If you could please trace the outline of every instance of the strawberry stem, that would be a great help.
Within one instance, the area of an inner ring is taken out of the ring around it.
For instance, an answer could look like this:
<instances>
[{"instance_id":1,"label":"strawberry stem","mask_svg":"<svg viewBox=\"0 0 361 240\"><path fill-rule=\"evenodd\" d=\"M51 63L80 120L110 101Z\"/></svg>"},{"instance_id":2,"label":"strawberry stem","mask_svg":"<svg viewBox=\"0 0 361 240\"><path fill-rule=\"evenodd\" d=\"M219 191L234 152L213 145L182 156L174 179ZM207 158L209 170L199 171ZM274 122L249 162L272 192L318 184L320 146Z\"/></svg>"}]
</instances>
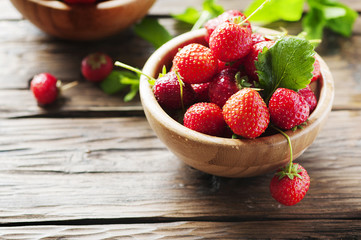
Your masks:
<instances>
[{"instance_id":1,"label":"strawberry stem","mask_svg":"<svg viewBox=\"0 0 361 240\"><path fill-rule=\"evenodd\" d=\"M183 100L183 84L184 84L182 80L181 81L181 77L177 71L176 70L176 74L180 87L180 97L182 109L183 112L185 112L185 108Z\"/></svg>"},{"instance_id":2,"label":"strawberry stem","mask_svg":"<svg viewBox=\"0 0 361 240\"><path fill-rule=\"evenodd\" d=\"M289 147L290 151L290 160L288 168L288 173L291 173L292 168L293 164L293 151L290 137L284 132L280 129L275 126L271 125L272 128L276 130L284 136L286 137Z\"/></svg>"},{"instance_id":3,"label":"strawberry stem","mask_svg":"<svg viewBox=\"0 0 361 240\"><path fill-rule=\"evenodd\" d=\"M242 25L247 21L257 12L262 9L267 2L272 1L270 0L266 0L254 11L245 19L239 24Z\"/></svg>"},{"instance_id":4,"label":"strawberry stem","mask_svg":"<svg viewBox=\"0 0 361 240\"><path fill-rule=\"evenodd\" d=\"M77 85L78 85L78 81L75 81L68 83L62 86L60 86L61 91L64 91L73 87Z\"/></svg>"},{"instance_id":5,"label":"strawberry stem","mask_svg":"<svg viewBox=\"0 0 361 240\"><path fill-rule=\"evenodd\" d=\"M116 60L115 65L126 69L134 72L140 74L138 75L143 75L153 82L157 81L156 80L155 78L148 76L150 75L145 74L139 69L123 63L118 61L117 62Z\"/></svg>"}]
</instances>

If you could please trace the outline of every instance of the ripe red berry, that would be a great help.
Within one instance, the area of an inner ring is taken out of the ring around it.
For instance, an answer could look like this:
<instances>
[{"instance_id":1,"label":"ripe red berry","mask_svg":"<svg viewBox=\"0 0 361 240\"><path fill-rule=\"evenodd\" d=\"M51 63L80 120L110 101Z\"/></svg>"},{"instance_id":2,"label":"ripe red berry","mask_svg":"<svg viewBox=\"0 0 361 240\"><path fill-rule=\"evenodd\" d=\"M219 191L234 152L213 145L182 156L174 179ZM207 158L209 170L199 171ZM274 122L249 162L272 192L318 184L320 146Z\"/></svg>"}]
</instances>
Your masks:
<instances>
[{"instance_id":1,"label":"ripe red berry","mask_svg":"<svg viewBox=\"0 0 361 240\"><path fill-rule=\"evenodd\" d=\"M234 69L230 68L231 69L225 69L223 70L215 76L210 84L208 93L210 102L212 102L216 104L220 107L222 108L225 103L229 98L230 97L239 90L238 85L237 87L235 76L238 70Z\"/></svg>"},{"instance_id":2,"label":"ripe red berry","mask_svg":"<svg viewBox=\"0 0 361 240\"><path fill-rule=\"evenodd\" d=\"M252 38L252 44L254 45L260 42L267 41L267 40L262 34L255 32L253 32L251 36Z\"/></svg>"},{"instance_id":3,"label":"ripe red berry","mask_svg":"<svg viewBox=\"0 0 361 240\"><path fill-rule=\"evenodd\" d=\"M249 88L243 88L229 98L223 107L223 115L226 122L233 132L236 134L246 138L255 138L261 135L266 129L270 121L270 117L269 112L266 105L264 101L258 92L253 89Z\"/></svg>"},{"instance_id":4,"label":"ripe red berry","mask_svg":"<svg viewBox=\"0 0 361 240\"><path fill-rule=\"evenodd\" d=\"M188 108L184 116L184 126L185 126L195 131L214 136L222 136L225 128L225 123L223 118L222 111L220 107L213 103L209 103L201 102L202 103L197 103Z\"/></svg>"},{"instance_id":5,"label":"ripe red berry","mask_svg":"<svg viewBox=\"0 0 361 240\"><path fill-rule=\"evenodd\" d=\"M212 77L217 73L218 69L218 61L209 48L197 43L193 43L184 47L179 51L178 51L173 60L172 70L178 72L182 78L185 83L195 84L207 82L211 81Z\"/></svg>"},{"instance_id":6,"label":"ripe red berry","mask_svg":"<svg viewBox=\"0 0 361 240\"><path fill-rule=\"evenodd\" d=\"M206 33L205 38L208 43L209 41L210 36L217 26L223 23L227 20L232 20L232 18L239 17L241 17L242 20L246 18L246 17L244 14L237 10L229 10L219 15L218 17L211 19L206 22L204 26L206 30ZM251 30L252 30L251 25L249 21L246 21L245 23L245 27L247 27Z\"/></svg>"},{"instance_id":7,"label":"ripe red berry","mask_svg":"<svg viewBox=\"0 0 361 240\"><path fill-rule=\"evenodd\" d=\"M230 62L238 60L242 58L248 54L251 48L252 44L252 38L251 36L252 32L249 28L241 26L235 22L227 21L217 27L212 33L209 40L209 46L215 56L220 60L226 62Z\"/></svg>"},{"instance_id":8,"label":"ripe red berry","mask_svg":"<svg viewBox=\"0 0 361 240\"><path fill-rule=\"evenodd\" d=\"M301 165L297 164L293 164L292 170L290 174L286 174L288 171L289 165L280 170L272 179L270 184L270 188L271 196L280 203L287 206L291 206L297 203L303 199L309 189L310 183L310 178L307 172Z\"/></svg>"},{"instance_id":9,"label":"ripe red berry","mask_svg":"<svg viewBox=\"0 0 361 240\"><path fill-rule=\"evenodd\" d=\"M299 94L305 99L308 104L310 109L310 113L316 108L317 104L317 99L314 93L311 89L309 85L307 85L307 87L298 91L298 95Z\"/></svg>"},{"instance_id":10,"label":"ripe red berry","mask_svg":"<svg viewBox=\"0 0 361 240\"><path fill-rule=\"evenodd\" d=\"M192 83L192 87L195 92L195 102L209 102L209 96L208 91L209 93L209 87L211 83L212 82L205 82L207 83L193 84Z\"/></svg>"},{"instance_id":11,"label":"ripe red berry","mask_svg":"<svg viewBox=\"0 0 361 240\"><path fill-rule=\"evenodd\" d=\"M183 102L184 106L188 106L194 103L195 93L191 85L184 82L181 86L177 74L174 72L169 72L161 77L157 79L153 87L153 91L156 98L158 102L163 108L170 109L182 109L182 103L181 99L183 98ZM182 97L181 94L181 87L182 85Z\"/></svg>"},{"instance_id":12,"label":"ripe red berry","mask_svg":"<svg viewBox=\"0 0 361 240\"><path fill-rule=\"evenodd\" d=\"M290 129L299 125L305 122L309 115L309 106L303 97L296 92L292 90L284 88L278 88L273 94L269 102L269 109L271 120L271 122L282 129Z\"/></svg>"},{"instance_id":13,"label":"ripe red berry","mask_svg":"<svg viewBox=\"0 0 361 240\"><path fill-rule=\"evenodd\" d=\"M37 101L39 105L45 105L53 103L56 99L58 95L57 81L58 81L54 76L48 73L41 73L39 74L34 76L32 80L31 81L31 85L30 87L33 94Z\"/></svg>"},{"instance_id":14,"label":"ripe red berry","mask_svg":"<svg viewBox=\"0 0 361 240\"><path fill-rule=\"evenodd\" d=\"M319 60L315 57L314 68L313 73L312 71L313 76L311 80L311 82L313 82L319 79L321 75L320 66Z\"/></svg>"},{"instance_id":15,"label":"ripe red berry","mask_svg":"<svg viewBox=\"0 0 361 240\"><path fill-rule=\"evenodd\" d=\"M259 60L258 59L258 54L263 51L264 47L265 47L269 48L273 46L275 42L271 41L262 41L252 46L250 51L248 55L244 58L244 65L247 75L252 79L256 81L258 81L257 68L256 70L255 61Z\"/></svg>"},{"instance_id":16,"label":"ripe red berry","mask_svg":"<svg viewBox=\"0 0 361 240\"><path fill-rule=\"evenodd\" d=\"M99 82L105 79L111 72L113 68L113 61L107 54L98 52L97 53L93 53L88 55L82 60L81 65L81 71L83 75L88 81L95 82Z\"/></svg>"}]
</instances>

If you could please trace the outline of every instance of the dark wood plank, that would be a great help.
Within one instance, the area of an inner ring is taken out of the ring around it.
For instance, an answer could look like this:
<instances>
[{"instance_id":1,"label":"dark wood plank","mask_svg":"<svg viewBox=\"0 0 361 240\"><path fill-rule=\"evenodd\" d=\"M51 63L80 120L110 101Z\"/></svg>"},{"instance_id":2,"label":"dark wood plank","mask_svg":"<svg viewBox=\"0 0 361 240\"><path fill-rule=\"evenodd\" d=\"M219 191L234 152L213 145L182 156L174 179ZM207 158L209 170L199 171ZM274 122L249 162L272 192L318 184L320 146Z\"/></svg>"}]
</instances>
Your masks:
<instances>
[{"instance_id":1,"label":"dark wood plank","mask_svg":"<svg viewBox=\"0 0 361 240\"><path fill-rule=\"evenodd\" d=\"M361 133L357 131L361 116L361 111L336 111L331 113L327 124L315 142L298 160L308 171L311 177L311 187L304 200L294 207L285 207L280 205L270 197L268 187L272 173L263 176L245 179L231 179L214 177L187 167L165 148L163 144L157 139L144 118L66 119L21 119L1 121L0 158L1 167L0 172L0 219L1 224L16 223L26 224L30 222L109 218L118 219L147 219L151 221L158 219L190 220L231 221L285 219L361 219L361 186L360 165L361 148L357 147L361 140Z\"/></svg>"},{"instance_id":2,"label":"dark wood plank","mask_svg":"<svg viewBox=\"0 0 361 240\"><path fill-rule=\"evenodd\" d=\"M160 223L130 224L95 225L87 226L68 225L62 226L45 226L3 227L1 229L0 238L7 239L63 239L87 239L91 238L102 239L190 239L256 239L356 239L360 236L361 230L361 221L355 220L319 220L313 221L314 225L310 226L309 220L280 221L266 221L222 222L182 222Z\"/></svg>"}]
</instances>

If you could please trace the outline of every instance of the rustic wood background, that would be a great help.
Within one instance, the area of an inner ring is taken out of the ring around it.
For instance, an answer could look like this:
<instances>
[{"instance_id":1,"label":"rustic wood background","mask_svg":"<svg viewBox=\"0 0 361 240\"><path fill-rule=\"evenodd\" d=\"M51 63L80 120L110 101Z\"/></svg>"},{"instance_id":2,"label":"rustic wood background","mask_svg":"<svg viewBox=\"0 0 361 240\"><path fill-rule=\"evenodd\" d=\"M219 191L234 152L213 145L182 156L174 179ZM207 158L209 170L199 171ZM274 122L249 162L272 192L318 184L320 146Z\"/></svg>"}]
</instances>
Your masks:
<instances>
[{"instance_id":1,"label":"rustic wood background","mask_svg":"<svg viewBox=\"0 0 361 240\"><path fill-rule=\"evenodd\" d=\"M80 76L79 67L81 59L90 52L101 51L109 53L113 58L141 68L154 49L150 44L139 38L129 29L113 37L98 42L78 43L56 39L43 33L22 17L7 0L0 0L0 235L0 239L107 239L114 238L129 239L226 239L255 238L289 239L294 238L360 238L361 231L361 17L356 20L352 37L345 38L327 31L324 41L317 50L329 66L334 77L336 90L333 108L326 125L315 142L299 159L309 172L311 179L311 187L304 200L294 207L281 206L270 197L268 186L272 173L259 177L243 179L231 179L212 176L187 167L165 148L150 128L145 118L138 97L128 104L122 101L123 94L108 96L101 91L98 86L85 81ZM29 82L33 75L44 71L52 73L65 82L79 80L80 85L66 92L63 97L54 107L44 109L37 106L28 88ZM181 13L188 5L200 8L202 0L183 0L181 4L176 0L158 0L148 14L159 20L174 36L189 30L189 26L177 23L170 17L170 13ZM250 1L224 1L217 1L227 9L244 9ZM276 28L283 26L295 34L301 30L300 23L289 23L281 22L270 26ZM348 5L361 13L361 0L342 0Z\"/></svg>"}]
</instances>

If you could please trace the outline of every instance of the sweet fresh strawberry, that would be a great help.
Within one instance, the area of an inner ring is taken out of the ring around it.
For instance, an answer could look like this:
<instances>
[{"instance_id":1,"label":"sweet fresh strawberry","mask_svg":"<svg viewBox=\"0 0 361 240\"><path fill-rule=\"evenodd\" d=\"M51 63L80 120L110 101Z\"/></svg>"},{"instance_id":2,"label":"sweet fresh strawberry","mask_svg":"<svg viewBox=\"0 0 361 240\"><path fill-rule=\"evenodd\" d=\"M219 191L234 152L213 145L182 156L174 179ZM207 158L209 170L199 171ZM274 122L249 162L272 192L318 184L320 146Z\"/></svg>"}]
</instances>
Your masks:
<instances>
[{"instance_id":1,"label":"sweet fresh strawberry","mask_svg":"<svg viewBox=\"0 0 361 240\"><path fill-rule=\"evenodd\" d=\"M272 179L270 184L270 188L271 196L280 203L287 206L291 206L297 203L302 200L309 189L310 183L310 178L307 172L301 165L297 164L292 164L291 170L289 172L290 166L288 165L281 169L276 173Z\"/></svg>"},{"instance_id":2,"label":"sweet fresh strawberry","mask_svg":"<svg viewBox=\"0 0 361 240\"><path fill-rule=\"evenodd\" d=\"M156 80L154 85L153 90L155 97L160 105L164 108L172 110L173 109L181 109L184 106L188 106L194 103L195 93L191 85L183 82L180 86L180 79L175 72L169 72ZM183 106L181 100L183 97ZM181 87L182 85L182 95L181 92Z\"/></svg>"},{"instance_id":3,"label":"sweet fresh strawberry","mask_svg":"<svg viewBox=\"0 0 361 240\"><path fill-rule=\"evenodd\" d=\"M284 88L278 88L273 94L269 102L269 110L270 114L271 122L281 129L291 129L303 123L307 120L310 111L309 106L303 97L296 92L292 90Z\"/></svg>"},{"instance_id":4,"label":"sweet fresh strawberry","mask_svg":"<svg viewBox=\"0 0 361 240\"><path fill-rule=\"evenodd\" d=\"M202 83L211 81L212 77L217 73L218 69L218 61L209 48L197 43L193 43L188 45L187 45L177 52L173 60L172 70L178 72L182 77L184 82L192 84Z\"/></svg>"},{"instance_id":5,"label":"sweet fresh strawberry","mask_svg":"<svg viewBox=\"0 0 361 240\"><path fill-rule=\"evenodd\" d=\"M241 19L245 19L246 17L244 14L237 10L230 10L223 13L217 17L209 20L206 22L204 26L207 31L206 32L205 38L208 43L209 41L210 36L217 26L223 23L227 20L231 20L233 18L237 17L241 17ZM252 31L251 25L249 21L247 21L244 23L245 27L247 27Z\"/></svg>"},{"instance_id":6,"label":"sweet fresh strawberry","mask_svg":"<svg viewBox=\"0 0 361 240\"><path fill-rule=\"evenodd\" d=\"M313 76L311 80L311 82L313 82L320 78L321 74L320 69L320 65L319 61L315 56L314 68L313 73L312 71Z\"/></svg>"},{"instance_id":7,"label":"sweet fresh strawberry","mask_svg":"<svg viewBox=\"0 0 361 240\"><path fill-rule=\"evenodd\" d=\"M267 40L262 34L255 32L253 32L251 36L252 38L252 43L253 45L258 43L260 42L267 41Z\"/></svg>"},{"instance_id":8,"label":"sweet fresh strawberry","mask_svg":"<svg viewBox=\"0 0 361 240\"><path fill-rule=\"evenodd\" d=\"M228 21L227 21L218 26L212 33L209 40L209 46L215 56L220 60L226 62L230 62L238 60L242 58L248 54L251 48L252 44L252 36L251 38L252 31L247 27L242 26L237 23L237 21Z\"/></svg>"},{"instance_id":9,"label":"sweet fresh strawberry","mask_svg":"<svg viewBox=\"0 0 361 240\"><path fill-rule=\"evenodd\" d=\"M66 3L71 4L87 4L94 3L98 0L62 0Z\"/></svg>"},{"instance_id":10,"label":"sweet fresh strawberry","mask_svg":"<svg viewBox=\"0 0 361 240\"><path fill-rule=\"evenodd\" d=\"M271 41L263 41L258 43L257 43L251 47L251 49L249 53L244 59L244 66L247 74L252 80L257 81L258 81L257 69L256 69L255 65L255 61L259 60L258 59L258 54L263 51L264 47L265 47L269 48L273 46L275 42Z\"/></svg>"},{"instance_id":11,"label":"sweet fresh strawberry","mask_svg":"<svg viewBox=\"0 0 361 240\"><path fill-rule=\"evenodd\" d=\"M45 105L53 103L57 98L58 94L58 89L57 84L58 80L52 75L48 73L41 73L39 74L34 76L31 82L30 88L39 105Z\"/></svg>"},{"instance_id":12,"label":"sweet fresh strawberry","mask_svg":"<svg viewBox=\"0 0 361 240\"><path fill-rule=\"evenodd\" d=\"M98 52L97 53L93 53L88 55L82 60L81 65L81 71L83 75L88 81L95 82L99 82L105 79L111 72L113 68L113 60L107 54Z\"/></svg>"},{"instance_id":13,"label":"sweet fresh strawberry","mask_svg":"<svg viewBox=\"0 0 361 240\"><path fill-rule=\"evenodd\" d=\"M238 71L238 70L230 68L229 69L225 69L223 70L215 76L210 84L208 93L210 102L217 104L218 106L222 108L225 103L228 99L230 97L239 90L238 85L237 87L235 76Z\"/></svg>"},{"instance_id":14,"label":"sweet fresh strawberry","mask_svg":"<svg viewBox=\"0 0 361 240\"><path fill-rule=\"evenodd\" d=\"M317 104L317 99L314 93L311 89L309 85L307 85L307 87L298 91L298 95L299 94L305 99L309 106L311 112L316 108Z\"/></svg>"},{"instance_id":15,"label":"sweet fresh strawberry","mask_svg":"<svg viewBox=\"0 0 361 240\"><path fill-rule=\"evenodd\" d=\"M270 117L269 112L266 105L264 101L256 90L249 88L243 88L229 98L223 107L223 115L226 122L233 132L236 134L246 138L255 138L261 135L266 129L270 121Z\"/></svg>"},{"instance_id":16,"label":"sweet fresh strawberry","mask_svg":"<svg viewBox=\"0 0 361 240\"><path fill-rule=\"evenodd\" d=\"M223 134L225 127L225 123L223 118L222 111L216 104L212 103L208 103L200 102L202 103L197 103L188 108L184 116L183 125L193 130L203 133L214 136L220 136Z\"/></svg>"},{"instance_id":17,"label":"sweet fresh strawberry","mask_svg":"<svg viewBox=\"0 0 361 240\"><path fill-rule=\"evenodd\" d=\"M192 83L192 87L195 92L195 102L209 102L209 96L208 91L209 93L209 87L211 83L212 82L205 82L207 83L193 84Z\"/></svg>"},{"instance_id":18,"label":"sweet fresh strawberry","mask_svg":"<svg viewBox=\"0 0 361 240\"><path fill-rule=\"evenodd\" d=\"M238 60L237 61L231 62L225 62L218 60L218 70L219 72L225 69L234 68L232 69L242 70L243 68L244 58Z\"/></svg>"}]
</instances>

